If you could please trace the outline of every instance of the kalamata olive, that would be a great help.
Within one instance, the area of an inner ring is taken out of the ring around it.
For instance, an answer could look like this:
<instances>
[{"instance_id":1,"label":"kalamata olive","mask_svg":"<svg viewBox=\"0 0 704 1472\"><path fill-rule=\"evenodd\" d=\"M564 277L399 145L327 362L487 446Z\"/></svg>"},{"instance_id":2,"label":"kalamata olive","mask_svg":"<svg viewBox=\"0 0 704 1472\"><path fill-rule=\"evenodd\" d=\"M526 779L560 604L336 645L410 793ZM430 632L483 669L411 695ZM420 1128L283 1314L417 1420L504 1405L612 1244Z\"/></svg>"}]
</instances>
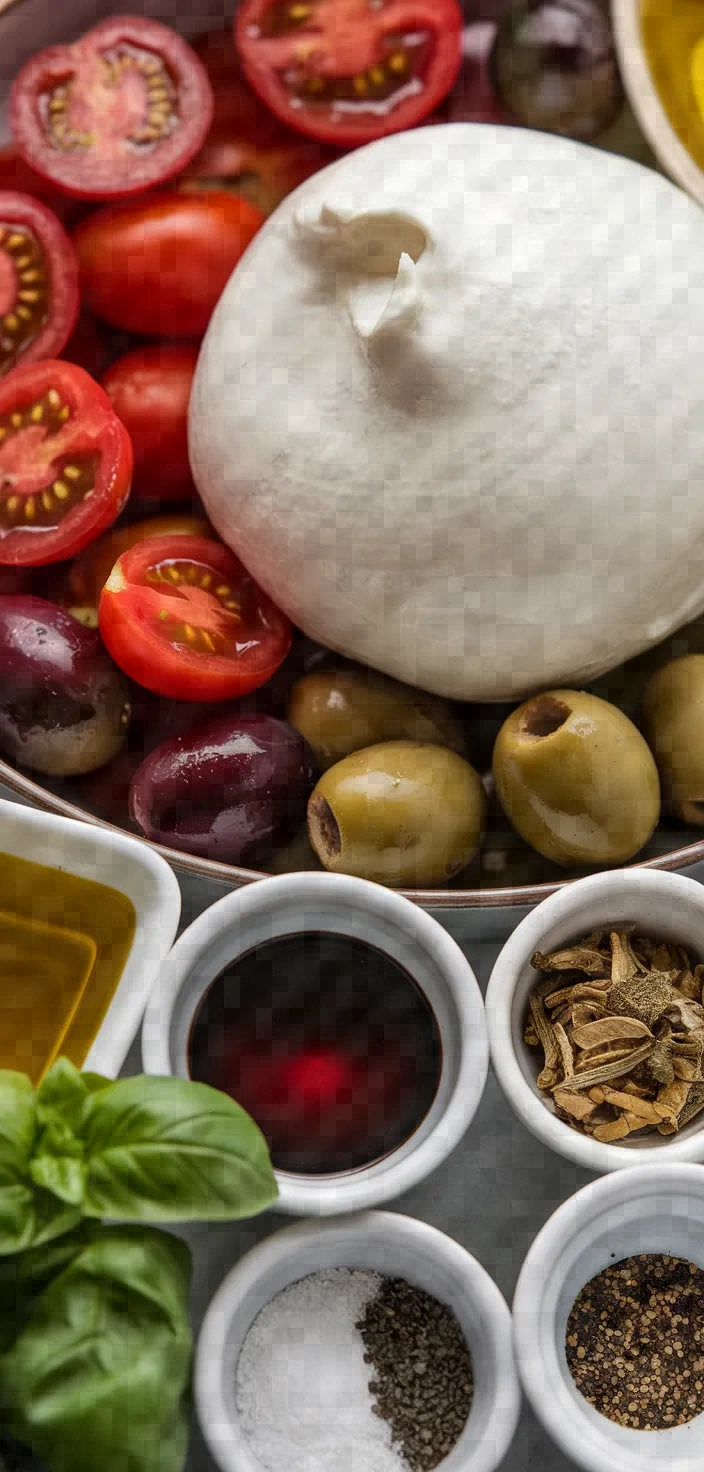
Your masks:
<instances>
[{"instance_id":1,"label":"kalamata olive","mask_svg":"<svg viewBox=\"0 0 704 1472\"><path fill-rule=\"evenodd\" d=\"M298 680L290 692L287 711L288 720L308 741L323 771L354 751L387 741L408 740L446 746L461 753L465 750L464 732L447 701L366 669L317 669Z\"/></svg>"},{"instance_id":2,"label":"kalamata olive","mask_svg":"<svg viewBox=\"0 0 704 1472\"><path fill-rule=\"evenodd\" d=\"M498 797L507 816L523 839L550 861L561 865L612 864L627 861L640 851L655 829L660 813L660 791L657 767L643 736L618 708L586 692L558 689L534 697L510 714L498 735L494 750L493 769Z\"/></svg>"},{"instance_id":3,"label":"kalamata olive","mask_svg":"<svg viewBox=\"0 0 704 1472\"><path fill-rule=\"evenodd\" d=\"M312 846L325 869L361 877L393 887L423 888L442 884L462 870L476 854L482 834L487 803L480 779L468 762L452 750L436 745L411 741L388 741L351 754L323 773L308 803L308 832Z\"/></svg>"},{"instance_id":4,"label":"kalamata olive","mask_svg":"<svg viewBox=\"0 0 704 1472\"><path fill-rule=\"evenodd\" d=\"M0 749L19 764L50 776L69 776L90 772L110 762L124 744L130 716L127 684L106 653L97 631L87 629L64 610L38 596L0 596Z\"/></svg>"},{"instance_id":5,"label":"kalamata olive","mask_svg":"<svg viewBox=\"0 0 704 1472\"><path fill-rule=\"evenodd\" d=\"M510 9L499 22L491 60L491 69L500 99L519 124L585 141L597 137L614 119L624 102L608 16L597 0L526 0Z\"/></svg>"},{"instance_id":6,"label":"kalamata olive","mask_svg":"<svg viewBox=\"0 0 704 1472\"><path fill-rule=\"evenodd\" d=\"M228 714L211 718L184 735L162 743L143 762L133 778L130 793L130 815L146 837L172 848L227 863L249 863L272 841L287 838L304 822L307 799L318 775L312 752L301 735L285 722L265 714Z\"/></svg>"}]
</instances>

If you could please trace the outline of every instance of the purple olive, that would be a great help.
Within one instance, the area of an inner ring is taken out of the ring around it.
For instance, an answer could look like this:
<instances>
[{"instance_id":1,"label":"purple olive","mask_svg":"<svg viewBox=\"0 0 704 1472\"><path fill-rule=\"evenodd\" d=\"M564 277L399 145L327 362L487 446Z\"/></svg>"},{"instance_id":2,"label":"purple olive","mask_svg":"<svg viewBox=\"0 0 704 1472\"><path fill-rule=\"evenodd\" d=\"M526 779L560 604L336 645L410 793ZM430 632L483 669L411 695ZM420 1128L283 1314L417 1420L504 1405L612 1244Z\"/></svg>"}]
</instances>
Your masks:
<instances>
[{"instance_id":1,"label":"purple olive","mask_svg":"<svg viewBox=\"0 0 704 1472\"><path fill-rule=\"evenodd\" d=\"M71 776L90 772L110 762L124 744L130 715L126 682L109 658L96 631L87 629L64 610L41 598L28 595L0 595L0 750L19 764L50 776Z\"/></svg>"},{"instance_id":2,"label":"purple olive","mask_svg":"<svg viewBox=\"0 0 704 1472\"><path fill-rule=\"evenodd\" d=\"M288 723L265 714L229 714L213 717L185 734L162 743L143 762L133 777L130 792L130 816L148 838L172 848L227 863L246 863L257 857L270 842L289 837L305 821L306 803L318 777L314 758L305 740Z\"/></svg>"},{"instance_id":3,"label":"purple olive","mask_svg":"<svg viewBox=\"0 0 704 1472\"><path fill-rule=\"evenodd\" d=\"M516 121L529 128L549 131L583 141L595 138L613 121L624 102L608 15L597 0L522 0L501 17L490 62L499 97Z\"/></svg>"}]
</instances>

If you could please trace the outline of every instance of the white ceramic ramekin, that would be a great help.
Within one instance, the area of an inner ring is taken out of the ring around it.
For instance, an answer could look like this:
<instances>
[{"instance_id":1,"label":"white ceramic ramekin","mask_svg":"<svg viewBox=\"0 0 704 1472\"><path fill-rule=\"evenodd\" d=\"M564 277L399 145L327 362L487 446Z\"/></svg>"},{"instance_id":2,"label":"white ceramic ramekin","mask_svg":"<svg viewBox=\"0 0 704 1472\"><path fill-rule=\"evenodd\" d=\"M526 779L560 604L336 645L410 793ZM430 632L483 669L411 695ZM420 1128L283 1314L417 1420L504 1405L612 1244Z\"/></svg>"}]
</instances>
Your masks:
<instances>
[{"instance_id":1,"label":"white ceramic ramekin","mask_svg":"<svg viewBox=\"0 0 704 1472\"><path fill-rule=\"evenodd\" d=\"M443 928L425 912L392 891L360 879L324 873L298 873L265 880L224 897L204 913L184 932L166 961L145 1017L141 1043L145 1072L188 1077L187 1047L192 1020L211 983L234 958L272 939L306 931L327 931L362 940L387 954L409 972L434 1012L441 1039L442 1057L440 1083L431 1109L408 1140L381 1160L361 1169L318 1177L278 1172L279 1210L302 1215L330 1215L385 1204L426 1177L452 1151L467 1130L481 1099L489 1063L483 1002L475 976L462 951Z\"/></svg>"},{"instance_id":2,"label":"white ceramic ramekin","mask_svg":"<svg viewBox=\"0 0 704 1472\"><path fill-rule=\"evenodd\" d=\"M647 1472L666 1468L670 1472L699 1472L704 1465L704 1413L683 1427L643 1433L621 1427L598 1413L578 1392L567 1365L564 1345L566 1323L575 1298L587 1281L618 1260L643 1253L660 1253L685 1259L704 1269L704 1168L696 1165L669 1164L662 1163L603 1177L583 1188L556 1210L536 1238L522 1267L513 1303L514 1342L521 1381L535 1413L551 1437L574 1463L588 1472Z\"/></svg>"},{"instance_id":3,"label":"white ceramic ramekin","mask_svg":"<svg viewBox=\"0 0 704 1472\"><path fill-rule=\"evenodd\" d=\"M255 1318L278 1292L309 1274L335 1267L367 1269L403 1278L450 1306L461 1324L473 1361L474 1399L466 1427L453 1452L441 1462L442 1472L494 1472L512 1441L520 1410L520 1395L513 1357L510 1313L500 1291L479 1263L463 1248L436 1228L400 1214L375 1211L325 1222L301 1222L280 1231L250 1251L227 1276L210 1305L201 1330L195 1365L195 1401L201 1427L214 1459L223 1472L263 1472L239 1425L235 1394L237 1360L245 1338Z\"/></svg>"},{"instance_id":4,"label":"white ceramic ramekin","mask_svg":"<svg viewBox=\"0 0 704 1472\"><path fill-rule=\"evenodd\" d=\"M120 891L132 901L136 914L136 926L130 952L108 1009L82 1067L115 1078L138 1031L147 1000L178 928L181 904L179 883L166 861L139 840L128 835L35 810L16 803L0 800L0 851L97 882ZM0 908L11 908L10 897L6 897Z\"/></svg>"},{"instance_id":5,"label":"white ceramic ramekin","mask_svg":"<svg viewBox=\"0 0 704 1472\"><path fill-rule=\"evenodd\" d=\"M621 1168L672 1161L704 1161L704 1112L674 1136L661 1136L657 1132L616 1144L601 1143L578 1132L554 1114L536 1086L541 1061L537 1050L529 1049L522 1040L528 997L539 976L529 965L535 950L547 953L582 937L601 925L613 928L632 922L648 935L681 943L699 960L704 960L704 887L696 881L675 874L644 869L608 871L579 880L549 897L522 921L505 944L495 964L486 993L486 1011L492 1061L503 1090L516 1115L536 1137L563 1156L591 1170L602 1173Z\"/></svg>"}]
</instances>

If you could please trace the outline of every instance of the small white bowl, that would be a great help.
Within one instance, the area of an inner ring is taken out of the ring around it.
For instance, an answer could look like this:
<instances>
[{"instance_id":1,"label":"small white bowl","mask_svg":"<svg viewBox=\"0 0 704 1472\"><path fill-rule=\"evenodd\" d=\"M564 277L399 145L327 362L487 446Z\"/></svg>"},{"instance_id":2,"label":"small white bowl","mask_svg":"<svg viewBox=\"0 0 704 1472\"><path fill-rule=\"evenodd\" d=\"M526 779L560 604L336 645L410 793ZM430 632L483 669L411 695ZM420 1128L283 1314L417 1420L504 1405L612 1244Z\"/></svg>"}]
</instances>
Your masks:
<instances>
[{"instance_id":1,"label":"small white bowl","mask_svg":"<svg viewBox=\"0 0 704 1472\"><path fill-rule=\"evenodd\" d=\"M653 1468L676 1472L698 1472L704 1465L704 1413L684 1426L660 1431L643 1432L621 1427L598 1413L579 1393L568 1368L564 1346L567 1318L577 1295L590 1279L622 1258L645 1253L661 1253L683 1258L704 1269L704 1170L701 1166L663 1163L603 1177L583 1188L556 1210L536 1238L523 1264L513 1302L514 1343L522 1385L535 1413L551 1437L572 1461L588 1472L641 1472Z\"/></svg>"},{"instance_id":2,"label":"small white bowl","mask_svg":"<svg viewBox=\"0 0 704 1472\"><path fill-rule=\"evenodd\" d=\"M486 1012L492 1061L502 1089L518 1118L547 1146L583 1167L599 1173L646 1164L662 1164L664 1152L671 1161L704 1161L704 1112L674 1136L649 1135L616 1144L602 1143L580 1133L555 1115L536 1086L541 1060L537 1050L528 1048L523 1039L528 998L538 978L529 961L536 950L547 953L584 936L601 925L614 927L634 921L646 935L679 942L704 961L704 888L697 881L679 875L647 869L613 870L580 879L546 899L520 923L499 954L486 991Z\"/></svg>"},{"instance_id":3,"label":"small white bowl","mask_svg":"<svg viewBox=\"0 0 704 1472\"><path fill-rule=\"evenodd\" d=\"M432 1009L440 1034L442 1054L440 1080L433 1104L415 1131L400 1147L367 1167L321 1176L277 1172L279 1210L300 1215L332 1215L384 1204L427 1177L463 1137L479 1105L488 1071L488 1047L482 997L472 969L458 945L433 918L406 899L381 886L348 876L309 872L270 878L228 895L206 910L181 936L162 969L159 988L153 995L144 1020L141 1045L145 1073L188 1077L188 1041L192 1022L205 993L222 970L239 956L268 941L306 931L326 931L360 940L387 954L409 973Z\"/></svg>"},{"instance_id":4,"label":"small white bowl","mask_svg":"<svg viewBox=\"0 0 704 1472\"><path fill-rule=\"evenodd\" d=\"M111 829L103 829L0 799L0 851L102 884L124 893L133 903L136 913L136 926L131 948L115 992L82 1068L111 1077L117 1076L139 1028L149 994L177 931L182 900L176 876L162 857L138 839Z\"/></svg>"},{"instance_id":5,"label":"small white bowl","mask_svg":"<svg viewBox=\"0 0 704 1472\"><path fill-rule=\"evenodd\" d=\"M263 1472L240 1426L235 1393L237 1363L245 1337L258 1314L280 1291L309 1274L336 1267L365 1269L403 1278L452 1308L461 1326L473 1360L474 1394L470 1416L455 1449L440 1464L444 1472L494 1472L511 1444L519 1417L520 1393L513 1358L510 1311L499 1290L480 1264L461 1246L435 1228L404 1215L376 1211L324 1222L301 1222L278 1232L247 1253L229 1274L214 1297L203 1322L196 1354L194 1393L200 1425L211 1452L222 1472Z\"/></svg>"}]
</instances>

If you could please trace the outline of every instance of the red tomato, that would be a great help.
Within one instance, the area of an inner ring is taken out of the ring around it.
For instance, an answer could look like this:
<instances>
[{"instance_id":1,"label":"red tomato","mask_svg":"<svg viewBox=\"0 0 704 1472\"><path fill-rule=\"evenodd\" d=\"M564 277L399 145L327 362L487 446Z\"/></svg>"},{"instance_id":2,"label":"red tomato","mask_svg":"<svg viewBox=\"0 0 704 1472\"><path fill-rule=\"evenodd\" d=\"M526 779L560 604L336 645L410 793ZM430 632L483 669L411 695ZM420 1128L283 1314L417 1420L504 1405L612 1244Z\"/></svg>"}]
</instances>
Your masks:
<instances>
[{"instance_id":1,"label":"red tomato","mask_svg":"<svg viewBox=\"0 0 704 1472\"><path fill-rule=\"evenodd\" d=\"M213 91L215 108L213 123L204 147L178 181L178 188L186 191L223 189L241 194L268 215L288 193L338 156L336 151L295 133L264 107L244 77L230 28L226 31L210 33L193 46L207 70Z\"/></svg>"},{"instance_id":2,"label":"red tomato","mask_svg":"<svg viewBox=\"0 0 704 1472\"><path fill-rule=\"evenodd\" d=\"M264 216L244 199L219 192L196 195L164 193L141 201L98 211L81 223L74 235L85 302L100 318L125 331L167 337L201 337L232 271L263 222Z\"/></svg>"},{"instance_id":3,"label":"red tomato","mask_svg":"<svg viewBox=\"0 0 704 1472\"><path fill-rule=\"evenodd\" d=\"M85 199L133 194L162 182L181 170L200 148L209 130L213 112L212 94L205 70L187 43L171 29L154 21L131 15L111 17L89 31L72 45L51 47L35 54L14 79L10 103L10 117L15 143L28 165L68 193Z\"/></svg>"},{"instance_id":4,"label":"red tomato","mask_svg":"<svg viewBox=\"0 0 704 1472\"><path fill-rule=\"evenodd\" d=\"M70 558L113 523L128 498L132 471L132 452L128 434L113 411L105 392L80 368L67 362L50 360L20 367L0 381L0 564L11 566L40 566Z\"/></svg>"},{"instance_id":5,"label":"red tomato","mask_svg":"<svg viewBox=\"0 0 704 1472\"><path fill-rule=\"evenodd\" d=\"M236 13L235 36L245 73L254 90L279 118L308 136L349 146L365 143L391 132L411 128L432 112L452 87L460 67L463 15L456 0L380 0L374 5L368 0L308 0L294 5L288 0L243 0Z\"/></svg>"},{"instance_id":6,"label":"red tomato","mask_svg":"<svg viewBox=\"0 0 704 1472\"><path fill-rule=\"evenodd\" d=\"M0 375L20 364L58 356L73 331L79 310L78 265L72 244L55 215L43 204L27 195L5 192L0 194Z\"/></svg>"},{"instance_id":7,"label":"red tomato","mask_svg":"<svg viewBox=\"0 0 704 1472\"><path fill-rule=\"evenodd\" d=\"M308 178L336 157L332 150L328 150L329 157L325 158L319 145L310 143L309 148L316 151L316 156L306 156L300 146L288 144L278 148L252 142L242 138L220 139L212 137L184 174L179 179L176 186L181 192L229 191L242 197L266 215L270 214L284 198Z\"/></svg>"},{"instance_id":8,"label":"red tomato","mask_svg":"<svg viewBox=\"0 0 704 1472\"><path fill-rule=\"evenodd\" d=\"M99 625L103 639L114 660L130 677L154 693L184 701L219 701L237 697L264 684L284 660L293 639L289 619L270 601L227 547L201 538L161 537L136 545L119 558L102 592L99 608Z\"/></svg>"},{"instance_id":9,"label":"red tomato","mask_svg":"<svg viewBox=\"0 0 704 1472\"><path fill-rule=\"evenodd\" d=\"M102 382L114 409L130 434L135 458L134 491L140 498L165 501L190 498L194 492L188 457L187 419L192 382L199 351L194 346L149 346L132 352L117 360L104 375Z\"/></svg>"},{"instance_id":10,"label":"red tomato","mask_svg":"<svg viewBox=\"0 0 704 1472\"><path fill-rule=\"evenodd\" d=\"M216 534L203 518L183 514L150 518L111 531L86 548L70 567L60 600L81 622L97 625L97 610L102 590L118 558L133 546L153 538L169 536L184 536L217 540ZM86 616L85 610L95 610L95 620Z\"/></svg>"}]
</instances>

